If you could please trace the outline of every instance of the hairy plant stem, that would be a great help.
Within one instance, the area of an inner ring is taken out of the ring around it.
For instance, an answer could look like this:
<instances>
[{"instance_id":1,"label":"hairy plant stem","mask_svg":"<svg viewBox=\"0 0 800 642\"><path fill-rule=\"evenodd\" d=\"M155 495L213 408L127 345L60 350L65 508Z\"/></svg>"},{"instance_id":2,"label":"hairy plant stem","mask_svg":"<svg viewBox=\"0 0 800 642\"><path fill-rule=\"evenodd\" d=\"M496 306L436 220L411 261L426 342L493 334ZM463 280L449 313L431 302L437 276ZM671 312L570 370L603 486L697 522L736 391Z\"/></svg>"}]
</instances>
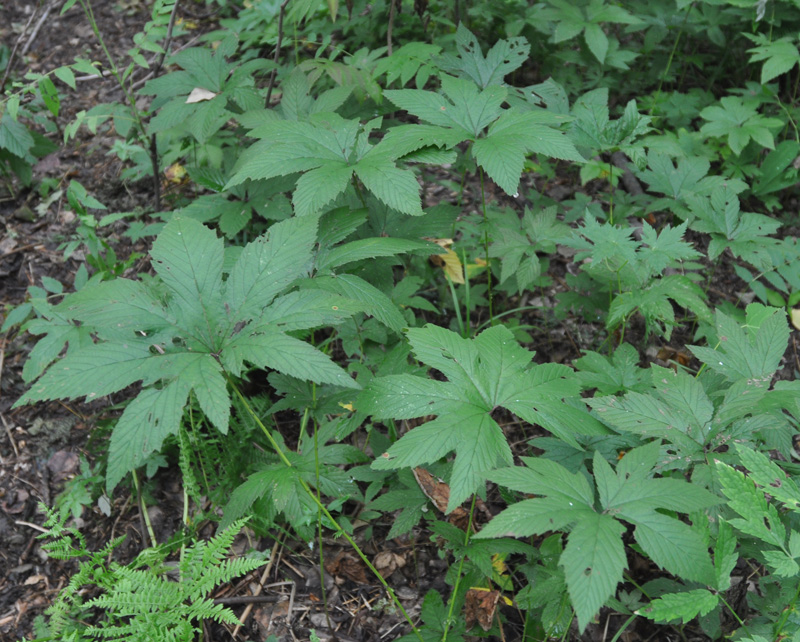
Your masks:
<instances>
[{"instance_id":1,"label":"hairy plant stem","mask_svg":"<svg viewBox=\"0 0 800 642\"><path fill-rule=\"evenodd\" d=\"M455 603L458 593L459 587L462 577L463 564L466 557L466 551L461 556L453 590L449 600L448 609L448 616L444 625L444 629L442 638L442 642L446 642L450 626L453 620L453 614ZM476 503L476 495L473 495L469 514L469 518L465 534L464 543L465 549L469 544L473 521L474 512Z\"/></svg>"},{"instance_id":2,"label":"hairy plant stem","mask_svg":"<svg viewBox=\"0 0 800 642\"><path fill-rule=\"evenodd\" d=\"M383 587L390 599L402 614L417 638L422 642L424 641L419 630L413 622L402 604L397 597L394 591L374 566L351 536L343 529L302 477L298 477L299 482L304 490L317 506L319 510L331 523L338 536L342 536L350 545L361 560L373 574ZM284 465L290 468L294 467L270 432L259 417L230 376L226 373L229 384L250 415L265 435Z\"/></svg>"}]
</instances>

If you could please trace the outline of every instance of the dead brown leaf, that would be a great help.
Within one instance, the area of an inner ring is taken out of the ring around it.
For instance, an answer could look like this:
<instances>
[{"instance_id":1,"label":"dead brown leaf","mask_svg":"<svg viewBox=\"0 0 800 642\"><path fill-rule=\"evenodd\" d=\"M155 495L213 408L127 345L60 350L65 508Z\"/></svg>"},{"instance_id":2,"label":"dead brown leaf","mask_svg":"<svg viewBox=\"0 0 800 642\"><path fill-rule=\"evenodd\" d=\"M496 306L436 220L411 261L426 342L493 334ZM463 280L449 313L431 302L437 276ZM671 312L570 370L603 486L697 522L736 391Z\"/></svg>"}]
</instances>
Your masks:
<instances>
[{"instance_id":1,"label":"dead brown leaf","mask_svg":"<svg viewBox=\"0 0 800 642\"><path fill-rule=\"evenodd\" d=\"M406 562L405 558L398 554L392 551L382 551L374 557L373 564L384 579L388 577L397 570L405 566Z\"/></svg>"},{"instance_id":2,"label":"dead brown leaf","mask_svg":"<svg viewBox=\"0 0 800 642\"><path fill-rule=\"evenodd\" d=\"M501 596L500 591L495 590L491 591L485 589L473 588L468 590L466 596L465 609L466 625L468 630L477 622L485 632L491 629L497 605Z\"/></svg>"}]
</instances>

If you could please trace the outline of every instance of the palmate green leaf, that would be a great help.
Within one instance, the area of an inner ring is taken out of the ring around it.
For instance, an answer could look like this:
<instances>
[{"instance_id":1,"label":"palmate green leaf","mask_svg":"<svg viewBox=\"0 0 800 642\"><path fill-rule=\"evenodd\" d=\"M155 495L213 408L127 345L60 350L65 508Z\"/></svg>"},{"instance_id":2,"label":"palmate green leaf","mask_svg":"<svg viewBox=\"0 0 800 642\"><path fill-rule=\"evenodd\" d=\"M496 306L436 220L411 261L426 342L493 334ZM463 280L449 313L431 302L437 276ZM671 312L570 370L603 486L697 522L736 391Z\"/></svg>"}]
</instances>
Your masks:
<instances>
[{"instance_id":1,"label":"palmate green leaf","mask_svg":"<svg viewBox=\"0 0 800 642\"><path fill-rule=\"evenodd\" d=\"M260 179L305 172L299 179L293 197L293 202L297 216L308 216L316 213L346 190L354 171L371 192L384 203L402 212L413 215L422 215L418 184L412 172L397 167L395 161L400 155L381 143L372 147L368 141L369 132L380 122L376 120L362 126L357 120L347 120L334 113L314 113L308 117L310 122L279 120L271 120L255 128L250 134L261 139L241 155L234 175L224 189L228 189L248 179Z\"/></svg>"},{"instance_id":2,"label":"palmate green leaf","mask_svg":"<svg viewBox=\"0 0 800 642\"><path fill-rule=\"evenodd\" d=\"M750 34L744 33L745 36L758 45L747 52L751 54L749 62L758 62L763 61L760 84L765 85L779 76L791 70L800 60L800 54L797 47L795 37L787 36L771 41L766 34Z\"/></svg>"},{"instance_id":3,"label":"palmate green leaf","mask_svg":"<svg viewBox=\"0 0 800 642\"><path fill-rule=\"evenodd\" d=\"M620 510L620 517L637 525L634 534L636 540L651 559L661 567L678 576L705 584L713 583L714 572L708 553L708 545L698 533L683 522L658 512L644 508L636 510L629 506Z\"/></svg>"},{"instance_id":4,"label":"palmate green leaf","mask_svg":"<svg viewBox=\"0 0 800 642\"><path fill-rule=\"evenodd\" d=\"M704 180L710 168L710 162L706 158L699 156L693 156L677 159L677 168L670 157L664 154L650 152L647 156L648 169L637 172L638 176L649 185L651 190L670 196L676 199L697 193L704 193L709 188Z\"/></svg>"},{"instance_id":5,"label":"palmate green leaf","mask_svg":"<svg viewBox=\"0 0 800 642\"><path fill-rule=\"evenodd\" d=\"M388 90L383 93L392 103L432 125L464 131L464 138L475 138L503 112L501 106L507 95L507 90L499 85L490 86L481 91L473 82L443 75L441 79L443 95L428 91L418 90Z\"/></svg>"},{"instance_id":6,"label":"palmate green leaf","mask_svg":"<svg viewBox=\"0 0 800 642\"><path fill-rule=\"evenodd\" d=\"M626 529L619 519L634 524L637 542L653 561L669 571L687 579L707 583L713 582L714 572L703 535L680 520L658 511L668 509L684 512L701 510L720 502L714 494L681 480L653 478L653 470L660 460L660 441L655 441L629 451L614 470L599 452L595 450L592 467L601 513L595 498L595 491L584 472L571 473L559 463L543 458L522 458L527 466L501 469L488 474L491 480L519 492L541 496L511 505L491 521L476 537L481 538L505 535L528 536L552 530L570 530L569 543L561 558L573 604L582 628L613 593L622 576L625 560L622 536Z\"/></svg>"},{"instance_id":7,"label":"palmate green leaf","mask_svg":"<svg viewBox=\"0 0 800 642\"><path fill-rule=\"evenodd\" d=\"M502 431L491 417L492 410L500 404L512 408L512 399L520 413L527 410L527 406L546 407L542 414L550 413L559 431L570 432L573 421L576 427L586 420L594 424L587 413L564 403L562 399L580 391L566 376L572 371L562 366L530 366L532 355L517 344L509 330L502 326L491 327L472 340L463 339L451 331L429 325L423 328L413 328L408 331L409 341L417 359L447 376L448 382L438 382L406 375L375 378L360 396L356 404L358 409L381 418L415 417L436 414L437 418L408 432L373 463L373 467L382 470L416 466L435 461L455 450L455 456L450 483L451 493L447 511L452 510L483 484L488 475L500 465L511 463L511 453ZM567 413L556 412L555 407L567 408Z\"/></svg>"},{"instance_id":8,"label":"palmate green leaf","mask_svg":"<svg viewBox=\"0 0 800 642\"><path fill-rule=\"evenodd\" d=\"M512 454L501 428L488 414L484 407L460 403L445 414L409 432L373 463L373 468L383 470L401 467L413 467L438 460L453 450L457 450L450 480L450 495L447 511L452 511L471 495L486 478L486 473L501 464L511 464Z\"/></svg>"},{"instance_id":9,"label":"palmate green leaf","mask_svg":"<svg viewBox=\"0 0 800 642\"><path fill-rule=\"evenodd\" d=\"M716 312L716 327L720 342L716 349L699 346L689 346L693 353L710 368L726 377L731 383L740 379L770 380L779 365L789 339L789 330L783 310L765 308L772 311L750 335L732 319L720 311ZM759 304L750 304L747 309L748 313L748 321L752 327L751 318L765 307Z\"/></svg>"},{"instance_id":10,"label":"palmate green leaf","mask_svg":"<svg viewBox=\"0 0 800 642\"><path fill-rule=\"evenodd\" d=\"M463 403L463 394L447 383L438 381L425 379L411 375L400 374L375 379L359 400L359 410L370 414L376 419L409 419L434 414L440 414L458 407L458 402Z\"/></svg>"},{"instance_id":11,"label":"palmate green leaf","mask_svg":"<svg viewBox=\"0 0 800 642\"><path fill-rule=\"evenodd\" d=\"M722 137L727 137L727 142L734 154L739 156L751 139L763 147L774 150L774 139L771 129L779 129L784 125L780 119L765 117L757 113L756 109L744 103L741 97L735 96L728 96L720 99L719 104L707 107L700 112L700 116L708 122L701 127L701 132L709 136Z\"/></svg>"},{"instance_id":12,"label":"palmate green leaf","mask_svg":"<svg viewBox=\"0 0 800 642\"><path fill-rule=\"evenodd\" d=\"M148 454L159 448L165 436L176 433L189 393L193 391L207 420L223 433L229 428L230 402L224 371L239 376L245 363L272 369L309 381L359 388L352 378L328 357L305 342L285 334L286 330L311 328L320 323L338 323L360 309L360 304L323 292L296 292L275 298L311 270L316 229L316 220L296 218L274 225L267 234L243 248L222 285L223 247L215 233L196 221L177 216L165 226L154 245L153 260L161 279L141 283L123 280L90 284L74 295L68 295L57 309L68 320L81 322L81 329L96 337L97 342L78 347L44 373L18 404L39 400L82 397L92 399L116 392L140 380L145 388L128 407L112 433L112 458L107 481L110 491L123 475L142 463Z\"/></svg>"},{"instance_id":13,"label":"palmate green leaf","mask_svg":"<svg viewBox=\"0 0 800 642\"><path fill-rule=\"evenodd\" d=\"M490 125L487 137L476 140L473 144L473 154L478 162L495 182L510 195L516 194L526 155L530 153L538 153L554 158L583 162L584 158L578 152L571 141L563 133L539 123L536 112L521 112L507 111Z\"/></svg>"},{"instance_id":14,"label":"palmate green leaf","mask_svg":"<svg viewBox=\"0 0 800 642\"><path fill-rule=\"evenodd\" d=\"M483 89L491 85L501 85L505 76L520 67L528 57L530 49L530 45L524 37L516 37L497 41L484 58L480 45L474 35L460 22L456 32L456 47L459 55L445 54L438 58L438 63L441 70L445 72L468 77L477 85Z\"/></svg>"}]
</instances>

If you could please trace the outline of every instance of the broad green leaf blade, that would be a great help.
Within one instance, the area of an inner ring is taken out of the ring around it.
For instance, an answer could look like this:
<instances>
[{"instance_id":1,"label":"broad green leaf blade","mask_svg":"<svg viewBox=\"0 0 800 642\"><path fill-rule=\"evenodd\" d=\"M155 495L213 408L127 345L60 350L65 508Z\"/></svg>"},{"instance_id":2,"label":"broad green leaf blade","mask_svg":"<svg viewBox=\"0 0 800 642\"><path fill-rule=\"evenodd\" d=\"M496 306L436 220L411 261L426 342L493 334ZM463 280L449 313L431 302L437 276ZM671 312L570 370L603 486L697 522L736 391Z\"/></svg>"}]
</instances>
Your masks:
<instances>
[{"instance_id":1,"label":"broad green leaf blade","mask_svg":"<svg viewBox=\"0 0 800 642\"><path fill-rule=\"evenodd\" d=\"M587 46L595 57L601 64L605 62L606 55L609 48L609 40L602 28L599 24L588 24L585 29L584 36Z\"/></svg>"},{"instance_id":2,"label":"broad green leaf blade","mask_svg":"<svg viewBox=\"0 0 800 642\"><path fill-rule=\"evenodd\" d=\"M345 190L348 185L354 169L342 161L329 161L324 164L305 173L298 179L292 199L293 206L298 217L306 217L317 213Z\"/></svg>"},{"instance_id":3,"label":"broad green leaf blade","mask_svg":"<svg viewBox=\"0 0 800 642\"><path fill-rule=\"evenodd\" d=\"M415 124L411 125L400 125L389 129L383 139L375 147L375 153L381 152L393 158L400 158L418 150L428 147L433 147L449 149L469 138L469 133L461 128L453 129L432 125Z\"/></svg>"},{"instance_id":4,"label":"broad green leaf blade","mask_svg":"<svg viewBox=\"0 0 800 642\"><path fill-rule=\"evenodd\" d=\"M491 400L482 386L482 381L479 375L479 353L474 341L463 338L451 331L428 323L424 328L410 328L407 334L409 342L416 357L427 365L440 371L453 383L461 389L463 394L481 397L487 411L491 409Z\"/></svg>"},{"instance_id":5,"label":"broad green leaf blade","mask_svg":"<svg viewBox=\"0 0 800 642\"><path fill-rule=\"evenodd\" d=\"M347 373L327 356L309 344L263 326L250 331L246 330L234 337L222 351L221 358L224 363L232 359L239 362L245 361L262 368L270 368L297 378L318 383L327 383L349 388L359 389L360 387Z\"/></svg>"},{"instance_id":6,"label":"broad green leaf blade","mask_svg":"<svg viewBox=\"0 0 800 642\"><path fill-rule=\"evenodd\" d=\"M548 496L558 499L568 506L577 505L592 507L595 500L594 491L584 475L580 473L571 473L559 463L542 458L524 457L525 467L504 468L493 472L488 476L491 481L523 493Z\"/></svg>"},{"instance_id":7,"label":"broad green leaf blade","mask_svg":"<svg viewBox=\"0 0 800 642\"><path fill-rule=\"evenodd\" d=\"M314 328L329 325L338 325L354 314L363 310L363 306L354 301L319 290L304 289L279 296L273 300L271 304L265 308L260 318L260 323L266 323L278 325L282 331L289 331Z\"/></svg>"},{"instance_id":8,"label":"broad green leaf blade","mask_svg":"<svg viewBox=\"0 0 800 642\"><path fill-rule=\"evenodd\" d=\"M408 419L444 413L458 407L460 403L464 403L463 393L454 384L408 375L392 375L373 379L361 394L356 405L358 410L371 415L378 420L391 418L398 419Z\"/></svg>"},{"instance_id":9,"label":"broad green leaf blade","mask_svg":"<svg viewBox=\"0 0 800 642\"><path fill-rule=\"evenodd\" d=\"M363 279L357 276L349 274L340 274L334 277L318 277L303 282L302 287L315 288L335 293L358 302L362 304L364 312L375 317L379 321L398 333L407 326L407 322L395 304L385 294Z\"/></svg>"},{"instance_id":10,"label":"broad green leaf blade","mask_svg":"<svg viewBox=\"0 0 800 642\"><path fill-rule=\"evenodd\" d=\"M77 319L88 325L102 337L122 339L133 336L135 331L146 332L157 331L176 325L176 320L163 306L152 290L139 281L118 278L114 280L98 283L67 296L55 309L69 318Z\"/></svg>"},{"instance_id":11,"label":"broad green leaf blade","mask_svg":"<svg viewBox=\"0 0 800 642\"><path fill-rule=\"evenodd\" d=\"M485 480L487 473L497 467L498 462L508 465L512 460L511 452L502 430L488 415L484 408L464 403L445 415L412 430L405 435L372 464L375 469L390 469L416 466L435 461L455 449L456 456L450 481L450 497L447 511L451 511L477 490Z\"/></svg>"},{"instance_id":12,"label":"broad green leaf blade","mask_svg":"<svg viewBox=\"0 0 800 642\"><path fill-rule=\"evenodd\" d=\"M353 262L371 258L393 256L397 254L414 252L419 253L436 254L441 253L442 248L434 243L387 237L376 237L356 240L337 247L331 250L317 261L317 269L322 270L335 268Z\"/></svg>"},{"instance_id":13,"label":"broad green leaf blade","mask_svg":"<svg viewBox=\"0 0 800 642\"><path fill-rule=\"evenodd\" d=\"M230 415L230 398L227 391L226 382L219 364L210 353L186 355L183 366L176 376L180 382L190 385L196 395L201 409L205 415L217 429L224 434L227 434Z\"/></svg>"},{"instance_id":14,"label":"broad green leaf blade","mask_svg":"<svg viewBox=\"0 0 800 642\"><path fill-rule=\"evenodd\" d=\"M317 222L312 218L294 218L272 225L266 233L245 247L235 264L226 282L224 301L232 316L231 322L244 321L257 318L276 295L298 278L307 274L312 265L312 250L316 236Z\"/></svg>"},{"instance_id":15,"label":"broad green leaf blade","mask_svg":"<svg viewBox=\"0 0 800 642\"><path fill-rule=\"evenodd\" d=\"M703 430L713 417L714 409L713 404L703 388L702 384L698 379L683 372L653 365L651 371L654 385L663 399L670 404L671 408L682 415L687 419L690 426L694 429L693 434L700 436Z\"/></svg>"},{"instance_id":16,"label":"broad green leaf blade","mask_svg":"<svg viewBox=\"0 0 800 642\"><path fill-rule=\"evenodd\" d=\"M714 571L708 553L708 546L697 532L681 521L663 514L647 509L633 510L627 506L618 515L636 525L635 536L636 540L655 563L670 572L683 578L705 584L713 583Z\"/></svg>"},{"instance_id":17,"label":"broad green leaf blade","mask_svg":"<svg viewBox=\"0 0 800 642\"><path fill-rule=\"evenodd\" d=\"M23 381L29 382L40 376L48 366L60 356L66 344L69 344L69 354L76 350L93 345L93 340L91 328L87 326L79 327L68 321L55 318L51 320L43 319L33 319L26 327L29 333L36 335L45 334L39 338L29 354L22 371Z\"/></svg>"},{"instance_id":18,"label":"broad green leaf blade","mask_svg":"<svg viewBox=\"0 0 800 642\"><path fill-rule=\"evenodd\" d=\"M615 497L603 507L619 511L623 514L631 506L635 511L644 508L663 508L679 512L686 513L703 510L721 502L720 498L700 486L688 483L680 479L667 478L647 479L626 483Z\"/></svg>"},{"instance_id":19,"label":"broad green leaf blade","mask_svg":"<svg viewBox=\"0 0 800 642\"><path fill-rule=\"evenodd\" d=\"M509 195L516 196L525 158L525 149L519 136L500 135L496 136L490 136L474 141L472 148L472 152L479 165L484 169L491 179Z\"/></svg>"},{"instance_id":20,"label":"broad green leaf blade","mask_svg":"<svg viewBox=\"0 0 800 642\"><path fill-rule=\"evenodd\" d=\"M222 283L223 243L214 232L191 218L175 217L166 225L153 244L151 255L154 268L169 289L174 293L184 314L197 323L205 315L205 321L210 323L209 311L218 308Z\"/></svg>"},{"instance_id":21,"label":"broad green leaf blade","mask_svg":"<svg viewBox=\"0 0 800 642\"><path fill-rule=\"evenodd\" d=\"M109 456L106 477L106 490L110 493L125 475L142 464L148 455L160 449L164 439L168 436L178 432L189 389L186 384L176 381L161 389L151 388L142 391L126 408L113 430L109 448Z\"/></svg>"},{"instance_id":22,"label":"broad green leaf blade","mask_svg":"<svg viewBox=\"0 0 800 642\"><path fill-rule=\"evenodd\" d=\"M544 397L531 401L507 401L502 405L519 417L532 424L541 426L576 449L583 450L577 440L574 435L603 435L610 434L609 430L583 409L579 409L566 404L559 399Z\"/></svg>"},{"instance_id":23,"label":"broad green leaf blade","mask_svg":"<svg viewBox=\"0 0 800 642\"><path fill-rule=\"evenodd\" d=\"M581 633L610 596L612 596L618 584L622 579L622 572L626 565L626 557L621 537L625 529L624 525L607 515L592 513L583 515L582 519L575 524L569 536L569 541L560 558L560 563L564 568L569 594L578 619L578 628Z\"/></svg>"},{"instance_id":24,"label":"broad green leaf blade","mask_svg":"<svg viewBox=\"0 0 800 642\"><path fill-rule=\"evenodd\" d=\"M481 387L487 394L488 398L492 405L501 405L506 397L505 393L516 389L516 376L521 374L529 365L535 353L527 351L518 344L511 331L504 326L499 325L482 332L473 342L477 348L482 368L478 373L479 378L482 382Z\"/></svg>"},{"instance_id":25,"label":"broad green leaf blade","mask_svg":"<svg viewBox=\"0 0 800 642\"><path fill-rule=\"evenodd\" d=\"M485 88L490 85L501 85L505 76L515 70L522 65L529 55L530 45L524 37L518 37L500 40L495 44L484 58L480 45L474 35L460 22L456 34L456 44L459 55L445 54L438 59L439 66L443 71L469 77L480 87Z\"/></svg>"},{"instance_id":26,"label":"broad green leaf blade","mask_svg":"<svg viewBox=\"0 0 800 642\"><path fill-rule=\"evenodd\" d=\"M564 529L574 522L592 518L593 511L584 505L572 505L560 498L546 497L521 501L510 506L496 516L473 538L478 539L497 537L526 537ZM494 480L494 475L489 476Z\"/></svg>"},{"instance_id":27,"label":"broad green leaf blade","mask_svg":"<svg viewBox=\"0 0 800 642\"><path fill-rule=\"evenodd\" d=\"M386 156L369 153L352 168L368 190L374 194L377 198L390 207L408 215L419 216L423 214L420 197L420 186L411 170L403 170L396 167L395 162Z\"/></svg>"},{"instance_id":28,"label":"broad green leaf blade","mask_svg":"<svg viewBox=\"0 0 800 642\"><path fill-rule=\"evenodd\" d=\"M707 614L716 607L719 602L719 598L706 589L695 589L687 592L669 594L654 600L646 607L636 611L637 614L657 622L667 622L679 620L685 624L699 615L702 616Z\"/></svg>"},{"instance_id":29,"label":"broad green leaf blade","mask_svg":"<svg viewBox=\"0 0 800 642\"><path fill-rule=\"evenodd\" d=\"M68 355L60 361L49 368L41 378L16 402L14 407L36 401L74 398L80 396L86 396L87 400L95 399L123 389L135 382L143 379L158 380L161 369L146 342L133 340L127 343L107 342L86 347Z\"/></svg>"}]
</instances>

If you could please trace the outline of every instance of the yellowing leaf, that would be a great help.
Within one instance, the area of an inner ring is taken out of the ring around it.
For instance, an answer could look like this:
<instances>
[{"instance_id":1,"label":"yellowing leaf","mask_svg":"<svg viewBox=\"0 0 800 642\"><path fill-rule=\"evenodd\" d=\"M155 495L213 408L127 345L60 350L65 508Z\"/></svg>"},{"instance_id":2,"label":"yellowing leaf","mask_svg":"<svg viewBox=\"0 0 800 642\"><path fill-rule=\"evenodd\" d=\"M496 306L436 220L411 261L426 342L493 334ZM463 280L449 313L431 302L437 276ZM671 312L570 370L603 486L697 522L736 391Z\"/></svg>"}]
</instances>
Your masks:
<instances>
[{"instance_id":1,"label":"yellowing leaf","mask_svg":"<svg viewBox=\"0 0 800 642\"><path fill-rule=\"evenodd\" d=\"M191 104L209 100L213 99L217 94L203 88L197 87L191 91L185 102L187 104Z\"/></svg>"},{"instance_id":2,"label":"yellowing leaf","mask_svg":"<svg viewBox=\"0 0 800 642\"><path fill-rule=\"evenodd\" d=\"M465 284L464 275L461 263L456 253L450 249L453 243L453 239L445 238L425 238L428 240L437 244L447 251L442 254L431 256L431 262L435 265L443 268L447 277L455 283L460 284Z\"/></svg>"},{"instance_id":3,"label":"yellowing leaf","mask_svg":"<svg viewBox=\"0 0 800 642\"><path fill-rule=\"evenodd\" d=\"M354 412L354 408L351 401L351 403L345 403L339 402L339 406L351 412Z\"/></svg>"},{"instance_id":4,"label":"yellowing leaf","mask_svg":"<svg viewBox=\"0 0 800 642\"><path fill-rule=\"evenodd\" d=\"M797 329L800 330L800 308L795 308L790 311L790 317L792 325Z\"/></svg>"},{"instance_id":5,"label":"yellowing leaf","mask_svg":"<svg viewBox=\"0 0 800 642\"><path fill-rule=\"evenodd\" d=\"M186 168L178 163L174 163L169 167L165 171L165 176L167 180L173 183L181 183L187 173Z\"/></svg>"},{"instance_id":6,"label":"yellowing leaf","mask_svg":"<svg viewBox=\"0 0 800 642\"><path fill-rule=\"evenodd\" d=\"M504 556L497 554L492 555L492 566L494 570L497 574L502 575L506 572L507 568L504 561Z\"/></svg>"},{"instance_id":7,"label":"yellowing leaf","mask_svg":"<svg viewBox=\"0 0 800 642\"><path fill-rule=\"evenodd\" d=\"M446 275L449 278L455 283L464 284L465 282L462 266L457 254L453 250L448 250L443 255L439 255L439 257L444 263L443 267Z\"/></svg>"}]
</instances>

